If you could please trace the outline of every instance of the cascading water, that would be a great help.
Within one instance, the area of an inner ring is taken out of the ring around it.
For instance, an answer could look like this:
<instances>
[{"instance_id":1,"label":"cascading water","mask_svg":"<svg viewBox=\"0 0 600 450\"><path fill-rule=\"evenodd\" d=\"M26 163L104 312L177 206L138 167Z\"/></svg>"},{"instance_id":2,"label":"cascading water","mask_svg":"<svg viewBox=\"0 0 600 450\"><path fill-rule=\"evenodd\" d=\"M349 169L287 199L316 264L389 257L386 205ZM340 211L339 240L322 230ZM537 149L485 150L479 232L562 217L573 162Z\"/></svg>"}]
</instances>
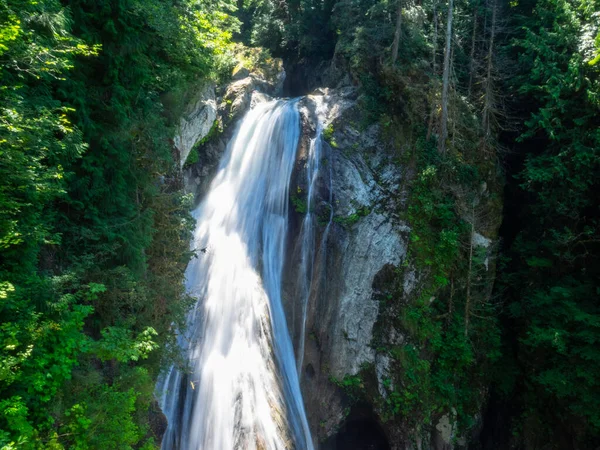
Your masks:
<instances>
[{"instance_id":1,"label":"cascading water","mask_svg":"<svg viewBox=\"0 0 600 450\"><path fill-rule=\"evenodd\" d=\"M172 366L159 383L161 406L169 422L162 446L164 450L297 449L312 450L313 446L302 400L293 349L281 301L281 283L287 229L289 184L299 139L300 123L296 101L275 101L259 105L248 113L228 148L216 177L205 199L195 212L197 222L193 247L204 250L188 267L186 274L187 290L199 300L188 318L186 334L180 336L179 343L187 354L189 367L183 372Z\"/></svg>"},{"instance_id":2,"label":"cascading water","mask_svg":"<svg viewBox=\"0 0 600 450\"><path fill-rule=\"evenodd\" d=\"M323 144L323 121L321 117L325 106L322 97L313 97L316 104L317 122L316 136L311 140L307 162L306 173L308 190L307 195L307 211L301 226L301 260L299 275L299 282L301 306L301 321L298 341L297 362L298 375L301 376L304 353L304 344L305 340L307 311L315 277L314 268L315 264L317 215L315 202L318 196L317 187L319 178L322 174ZM320 247L320 257L324 259L327 239L333 217L332 190L330 183L329 190L329 211L328 222L322 237ZM331 183L331 166L329 165L329 182Z\"/></svg>"}]
</instances>

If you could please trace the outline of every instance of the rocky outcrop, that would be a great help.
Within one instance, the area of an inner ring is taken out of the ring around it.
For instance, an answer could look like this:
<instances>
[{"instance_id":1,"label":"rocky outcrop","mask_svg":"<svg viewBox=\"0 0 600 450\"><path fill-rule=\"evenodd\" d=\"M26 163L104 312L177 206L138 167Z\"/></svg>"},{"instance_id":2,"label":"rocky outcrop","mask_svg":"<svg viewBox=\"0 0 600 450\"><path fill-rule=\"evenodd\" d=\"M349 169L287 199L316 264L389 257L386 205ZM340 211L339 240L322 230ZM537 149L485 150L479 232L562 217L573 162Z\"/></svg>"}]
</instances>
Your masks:
<instances>
[{"instance_id":1,"label":"rocky outcrop","mask_svg":"<svg viewBox=\"0 0 600 450\"><path fill-rule=\"evenodd\" d=\"M280 95L286 75L281 59L272 59L262 62L252 70L246 68L241 65L235 68L231 83L216 89L211 85L202 87L187 109L187 114L182 118L178 133L174 141L180 153L186 191L193 194L197 200L205 192L217 170L219 163L228 143L235 131L235 124L255 102L266 101L272 96ZM198 161L192 164L184 165L190 151L198 151Z\"/></svg>"},{"instance_id":2,"label":"rocky outcrop","mask_svg":"<svg viewBox=\"0 0 600 450\"><path fill-rule=\"evenodd\" d=\"M338 430L351 428L358 422L384 434L392 449L452 449L460 438L456 436L455 413L445 410L432 419L429 430L417 433L399 419L387 420L382 406L398 385L395 373L400 369L388 349L411 345L405 331L397 324L405 307L420 291L428 274L418 270L407 255L410 227L405 218L409 180L414 176L410 164L399 164L403 153L386 136L381 124L373 124L364 128L357 90L341 77L336 90L320 89L299 101L302 123L301 139L291 183L288 254L284 274L283 298L291 336L296 350L303 349L300 363L301 385L311 429L316 442L325 444L320 448L328 449ZM268 100L281 92L285 73L280 61L276 61L270 74L252 72L242 66L235 69L232 83L215 91L216 119L210 139L189 135L186 142L195 140L200 161L183 169L187 190L198 198L205 192L218 168L219 162L236 128L235 123L254 103ZM320 129L325 142L320 163L321 169L316 184L317 198L312 207L317 219L310 287L306 296L301 296L302 232L302 225L307 207L308 183L306 173L311 141ZM486 252L485 267L489 277L493 278L494 231L496 223L484 230L478 228L472 235L471 245ZM204 104L197 100L188 117L199 117ZM353 388L361 393L361 403L357 406L356 398L351 398ZM199 136L207 131L198 121Z\"/></svg>"},{"instance_id":3,"label":"rocky outcrop","mask_svg":"<svg viewBox=\"0 0 600 450\"><path fill-rule=\"evenodd\" d=\"M366 367L376 367L383 383L389 362L384 355L379 355L372 344L380 307L378 280L401 265L406 257L409 228L399 217L404 201L403 183L404 171L395 161L381 136L379 125L372 125L363 131L358 125L357 93L352 87L333 91L319 90L302 101L300 106L304 127L292 189L296 193L306 193L304 172L310 138L315 132L319 119L325 128L326 151L322 163L325 168L319 183L321 209L333 208L333 220L330 224L322 220L316 242L317 247L313 278L307 309L301 384L311 428L319 441L324 441L335 432L349 413L347 399L336 383L356 375ZM302 243L294 240L287 265L284 293L290 325L296 347L301 348L301 306L295 292L299 291L297 277ZM299 236L302 213L296 212L292 221L291 236Z\"/></svg>"},{"instance_id":4,"label":"rocky outcrop","mask_svg":"<svg viewBox=\"0 0 600 450\"><path fill-rule=\"evenodd\" d=\"M225 87L220 98L219 113L219 117L223 126L225 127L237 120L248 110L252 103L252 97L254 93L261 93L271 97L277 96L281 94L286 74L283 66L283 62L279 59L274 59L271 63L269 70L259 70L252 72L243 67L238 67L234 72L233 81Z\"/></svg>"},{"instance_id":5,"label":"rocky outcrop","mask_svg":"<svg viewBox=\"0 0 600 450\"><path fill-rule=\"evenodd\" d=\"M179 150L180 167L183 167L191 151L204 137L208 135L217 118L217 103L214 84L210 82L199 87L193 99L189 103L179 125L177 132L174 138L174 145Z\"/></svg>"},{"instance_id":6,"label":"rocky outcrop","mask_svg":"<svg viewBox=\"0 0 600 450\"><path fill-rule=\"evenodd\" d=\"M421 294L429 274L425 270L416 268L407 251L411 227L405 220L410 182L415 176L411 163L401 164L403 150L388 138L379 123L364 128L357 90L350 86L333 90L319 89L299 102L303 127L292 185L289 252L284 277L284 301L291 335L297 352L303 349L300 369L302 391L313 436L321 449L336 448L347 436L335 443L341 433L352 433L352 427L362 427L384 435L392 450L421 449L450 450L467 442L458 435L455 410L440 411L425 429L415 428L397 414L392 414L386 404L390 396L402 391L398 355L415 345L401 321L406 306ZM307 298L301 297L302 273L303 219L307 211L307 163L312 140L318 132L320 122L325 145L321 162L321 172L316 184L318 196L312 207L318 219L311 283ZM493 283L493 239L500 223L491 221L487 227L473 232L471 245L483 254L485 271L478 279L489 291ZM372 442L380 442L381 436L373 436ZM333 221L328 220L333 210Z\"/></svg>"}]
</instances>

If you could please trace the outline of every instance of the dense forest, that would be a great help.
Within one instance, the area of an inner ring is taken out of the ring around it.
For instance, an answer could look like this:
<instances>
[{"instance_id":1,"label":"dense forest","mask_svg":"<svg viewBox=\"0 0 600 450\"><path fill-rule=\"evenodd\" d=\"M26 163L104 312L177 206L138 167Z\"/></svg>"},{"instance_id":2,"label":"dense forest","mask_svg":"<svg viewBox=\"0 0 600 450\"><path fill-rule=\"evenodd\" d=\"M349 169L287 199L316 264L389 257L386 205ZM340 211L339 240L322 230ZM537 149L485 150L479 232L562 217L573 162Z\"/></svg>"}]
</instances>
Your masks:
<instances>
[{"instance_id":1,"label":"dense forest","mask_svg":"<svg viewBox=\"0 0 600 450\"><path fill-rule=\"evenodd\" d=\"M2 26L0 48L2 88L0 222L1 322L2 362L0 447L5 448L154 448L148 415L161 356L172 342L171 324L182 320L189 303L183 291L182 276L188 259L189 199L183 196L172 152L173 125L186 89L200 79L219 76L219 71L228 70L231 34L237 27L226 3L165 1L10 1L0 4Z\"/></svg>"},{"instance_id":2,"label":"dense forest","mask_svg":"<svg viewBox=\"0 0 600 450\"><path fill-rule=\"evenodd\" d=\"M185 195L172 137L191 88L206 81L225 82L237 63L236 54L242 46L263 48L286 62L290 95L300 95L320 84L315 77L323 65L333 65L361 90L360 105L368 121L381 123L392 142L412 149L398 161L416 168L406 217L412 225L411 255L428 273L427 287L401 318L423 351L403 355L404 382L388 400L389 415L403 415L417 428L428 423L437 409L453 406L464 431L472 427L482 392L487 391L489 424L478 444L481 448L592 449L600 445L600 115L600 2L585 0L237 0L0 0L0 448L157 449L155 381L166 361L178 360L174 334L192 303L182 284L186 264L194 256L189 250L192 199ZM494 290L483 288L473 233L497 218L486 217L476 194L486 178L503 185L504 198L489 198L485 210L496 209L502 221ZM433 295L442 296L444 303L427 301Z\"/></svg>"}]
</instances>

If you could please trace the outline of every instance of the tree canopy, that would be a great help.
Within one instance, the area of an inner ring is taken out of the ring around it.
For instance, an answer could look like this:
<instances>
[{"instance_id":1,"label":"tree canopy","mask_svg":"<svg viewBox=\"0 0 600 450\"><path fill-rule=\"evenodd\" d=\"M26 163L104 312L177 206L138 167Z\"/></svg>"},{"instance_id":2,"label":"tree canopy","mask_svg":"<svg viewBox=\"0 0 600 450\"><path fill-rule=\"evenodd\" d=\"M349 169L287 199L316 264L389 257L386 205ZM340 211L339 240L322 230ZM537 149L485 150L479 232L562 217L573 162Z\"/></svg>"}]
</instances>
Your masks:
<instances>
[{"instance_id":1,"label":"tree canopy","mask_svg":"<svg viewBox=\"0 0 600 450\"><path fill-rule=\"evenodd\" d=\"M265 48L291 65L301 62L316 70L323 61L343 75L333 81L357 85L364 126L377 121L401 165L411 168L410 197L403 215L411 225L410 260L424 274L421 292L392 321L406 332L407 346L384 348L395 368L399 381L385 400L377 399L387 419L401 417L417 431L429 425L436 414L455 408L461 432L467 431L483 408L482 401L488 389L515 405L510 430L512 445L521 448L593 448L600 442L600 301L600 153L600 5L597 0L453 0L34 0L0 0L0 412L0 448L156 449L153 390L161 361L171 356L175 330L191 303L183 288L183 273L190 256L190 199L184 195L171 141L189 89L208 80L223 81L234 66L234 41ZM490 255L473 245L475 232L493 230L503 219L496 281L490 278ZM337 380L355 396L361 379ZM390 289L388 302L399 301L401 291ZM504 212L500 192L505 187Z\"/></svg>"}]
</instances>

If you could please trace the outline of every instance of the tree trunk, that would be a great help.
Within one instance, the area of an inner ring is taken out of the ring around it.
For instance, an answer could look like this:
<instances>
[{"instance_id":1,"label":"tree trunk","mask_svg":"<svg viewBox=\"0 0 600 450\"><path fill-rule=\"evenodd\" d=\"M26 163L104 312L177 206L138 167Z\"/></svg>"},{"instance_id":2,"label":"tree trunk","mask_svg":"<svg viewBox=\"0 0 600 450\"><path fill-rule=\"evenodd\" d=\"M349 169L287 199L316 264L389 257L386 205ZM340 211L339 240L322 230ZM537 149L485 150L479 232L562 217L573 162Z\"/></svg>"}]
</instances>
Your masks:
<instances>
[{"instance_id":1,"label":"tree trunk","mask_svg":"<svg viewBox=\"0 0 600 450\"><path fill-rule=\"evenodd\" d=\"M494 106L493 91L493 82L492 78L493 74L493 58L494 42L496 30L496 15L497 11L496 2L492 1L492 19L490 37L487 60L487 71L485 84L484 103L482 115L482 123L484 134L484 139L486 143L492 135L491 117L493 113Z\"/></svg>"},{"instance_id":2,"label":"tree trunk","mask_svg":"<svg viewBox=\"0 0 600 450\"><path fill-rule=\"evenodd\" d=\"M468 98L472 97L471 96L475 69L475 58L476 38L478 15L478 10L476 4L473 22L473 28L470 55L469 79L468 92Z\"/></svg>"},{"instance_id":3,"label":"tree trunk","mask_svg":"<svg viewBox=\"0 0 600 450\"><path fill-rule=\"evenodd\" d=\"M450 324L453 318L454 310L454 299L455 291L454 280L453 276L451 276L450 281L451 287L450 292L450 296L448 308L448 320L447 318L448 325Z\"/></svg>"},{"instance_id":4,"label":"tree trunk","mask_svg":"<svg viewBox=\"0 0 600 450\"><path fill-rule=\"evenodd\" d=\"M473 240L475 232L475 206L473 203L472 211L471 224L471 228L469 246L469 257L467 279L465 310L464 328L464 332L465 340L468 336L469 322L470 318L471 298L471 286L472 272L473 250Z\"/></svg>"},{"instance_id":5,"label":"tree trunk","mask_svg":"<svg viewBox=\"0 0 600 450\"><path fill-rule=\"evenodd\" d=\"M398 56L399 46L401 36L402 26L402 0L398 0L397 18L394 37L392 48L392 65L394 65L397 60Z\"/></svg>"},{"instance_id":6,"label":"tree trunk","mask_svg":"<svg viewBox=\"0 0 600 450\"><path fill-rule=\"evenodd\" d=\"M437 64L436 64L438 32L438 24L436 4L436 0L433 0L433 15L434 33L433 40L432 63L432 68L433 76L436 77L437 75ZM432 103L428 127L427 136L428 141L431 137L435 115L437 108L437 103L434 98Z\"/></svg>"},{"instance_id":7,"label":"tree trunk","mask_svg":"<svg viewBox=\"0 0 600 450\"><path fill-rule=\"evenodd\" d=\"M442 113L438 146L438 151L441 153L445 153L446 147L446 140L448 136L448 107L450 64L450 58L452 43L452 31L453 9L453 0L449 0L446 37L445 53L444 58L444 64L442 86L442 97L441 101Z\"/></svg>"},{"instance_id":8,"label":"tree trunk","mask_svg":"<svg viewBox=\"0 0 600 450\"><path fill-rule=\"evenodd\" d=\"M455 145L455 140L457 136L457 132L456 129L458 121L457 118L459 113L456 105L452 105L448 104L448 118L452 117L452 138L451 140L453 148ZM449 66L451 70L449 84L449 90L451 87L453 91L456 91L457 81L457 77L454 71L454 61L455 49L456 48L452 47L451 52L450 62L450 66Z\"/></svg>"}]
</instances>

